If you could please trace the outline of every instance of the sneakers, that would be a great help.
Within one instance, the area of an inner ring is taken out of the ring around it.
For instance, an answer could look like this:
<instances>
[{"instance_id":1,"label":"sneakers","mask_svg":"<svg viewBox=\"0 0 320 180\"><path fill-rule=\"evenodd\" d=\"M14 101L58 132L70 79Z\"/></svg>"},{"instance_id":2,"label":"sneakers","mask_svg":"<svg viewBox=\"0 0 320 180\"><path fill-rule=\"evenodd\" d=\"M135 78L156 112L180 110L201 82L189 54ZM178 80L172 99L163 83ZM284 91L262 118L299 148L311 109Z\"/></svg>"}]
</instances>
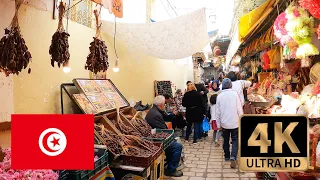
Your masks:
<instances>
[{"instance_id":1,"label":"sneakers","mask_svg":"<svg viewBox=\"0 0 320 180\"><path fill-rule=\"evenodd\" d=\"M236 168L236 160L232 159L231 162L230 167L234 169Z\"/></svg>"},{"instance_id":2,"label":"sneakers","mask_svg":"<svg viewBox=\"0 0 320 180\"><path fill-rule=\"evenodd\" d=\"M215 147L220 147L220 144L216 142L215 143Z\"/></svg>"},{"instance_id":3,"label":"sneakers","mask_svg":"<svg viewBox=\"0 0 320 180\"><path fill-rule=\"evenodd\" d=\"M225 158L225 161L228 162L230 161L230 158Z\"/></svg>"},{"instance_id":4,"label":"sneakers","mask_svg":"<svg viewBox=\"0 0 320 180\"><path fill-rule=\"evenodd\" d=\"M186 166L185 167L184 163L181 163L177 169L175 170L179 171L183 170Z\"/></svg>"},{"instance_id":5,"label":"sneakers","mask_svg":"<svg viewBox=\"0 0 320 180\"><path fill-rule=\"evenodd\" d=\"M184 174L180 171L176 171L172 173L169 173L165 172L165 176L176 177L182 177L183 175Z\"/></svg>"}]
</instances>

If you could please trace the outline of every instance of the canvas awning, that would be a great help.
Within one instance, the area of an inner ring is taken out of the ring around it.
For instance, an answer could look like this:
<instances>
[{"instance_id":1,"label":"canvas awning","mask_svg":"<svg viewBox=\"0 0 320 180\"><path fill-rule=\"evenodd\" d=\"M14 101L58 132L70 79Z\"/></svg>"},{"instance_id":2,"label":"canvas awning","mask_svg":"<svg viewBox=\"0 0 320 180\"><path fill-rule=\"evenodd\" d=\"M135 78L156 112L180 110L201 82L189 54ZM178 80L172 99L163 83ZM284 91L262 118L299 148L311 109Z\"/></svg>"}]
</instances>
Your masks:
<instances>
[{"instance_id":1,"label":"canvas awning","mask_svg":"<svg viewBox=\"0 0 320 180\"><path fill-rule=\"evenodd\" d=\"M272 11L275 6L279 1L280 0L267 0L267 1L257 8L253 10L247 14L243 16L239 19L239 41L242 42L243 42L250 37L263 22L263 21L267 19L268 16Z\"/></svg>"},{"instance_id":2,"label":"canvas awning","mask_svg":"<svg viewBox=\"0 0 320 180\"><path fill-rule=\"evenodd\" d=\"M163 59L179 59L191 56L193 54L202 50L209 42L209 35L208 37L205 9L203 8L192 13L172 19L164 21L151 23L140 24L118 23L116 25L117 29L116 34L116 38L124 43L128 48L140 51L151 56ZM102 26L102 31L112 36L114 35L114 22L103 21Z\"/></svg>"}]
</instances>

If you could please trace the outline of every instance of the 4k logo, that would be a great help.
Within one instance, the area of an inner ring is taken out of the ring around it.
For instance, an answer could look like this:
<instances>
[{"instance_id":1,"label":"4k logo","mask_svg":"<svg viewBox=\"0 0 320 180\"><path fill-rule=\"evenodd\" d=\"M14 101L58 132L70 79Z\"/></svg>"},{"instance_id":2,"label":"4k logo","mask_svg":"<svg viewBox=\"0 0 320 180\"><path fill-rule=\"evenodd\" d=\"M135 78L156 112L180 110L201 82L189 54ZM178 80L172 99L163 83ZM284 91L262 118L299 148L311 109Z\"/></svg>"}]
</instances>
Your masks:
<instances>
[{"instance_id":1,"label":"4k logo","mask_svg":"<svg viewBox=\"0 0 320 180\"><path fill-rule=\"evenodd\" d=\"M309 127L308 119L303 116L288 116L256 115L254 116L250 115L248 116L243 116L240 120L239 132L240 150L240 169L244 171L270 171L274 172L281 171L291 171L304 170L308 169L309 145L308 131Z\"/></svg>"}]
</instances>

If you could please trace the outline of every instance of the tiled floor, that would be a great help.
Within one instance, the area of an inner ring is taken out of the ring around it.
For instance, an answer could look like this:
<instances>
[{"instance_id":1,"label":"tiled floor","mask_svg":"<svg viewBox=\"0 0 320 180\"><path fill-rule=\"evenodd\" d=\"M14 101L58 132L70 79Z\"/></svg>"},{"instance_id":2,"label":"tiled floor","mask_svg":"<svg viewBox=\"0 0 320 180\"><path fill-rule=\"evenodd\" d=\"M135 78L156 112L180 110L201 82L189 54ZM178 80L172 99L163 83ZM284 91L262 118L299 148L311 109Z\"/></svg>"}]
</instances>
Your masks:
<instances>
[{"instance_id":1,"label":"tiled floor","mask_svg":"<svg viewBox=\"0 0 320 180\"><path fill-rule=\"evenodd\" d=\"M177 178L169 177L165 177L165 180L226 180L256 180L256 177L254 173L244 173L239 171L239 169L230 169L230 162L224 162L222 146L216 148L212 142L212 132L210 132L206 140L200 142L199 141L197 145L193 145L190 141L189 143L181 140L183 144L186 161L185 163L186 167L182 170L185 176Z\"/></svg>"}]
</instances>

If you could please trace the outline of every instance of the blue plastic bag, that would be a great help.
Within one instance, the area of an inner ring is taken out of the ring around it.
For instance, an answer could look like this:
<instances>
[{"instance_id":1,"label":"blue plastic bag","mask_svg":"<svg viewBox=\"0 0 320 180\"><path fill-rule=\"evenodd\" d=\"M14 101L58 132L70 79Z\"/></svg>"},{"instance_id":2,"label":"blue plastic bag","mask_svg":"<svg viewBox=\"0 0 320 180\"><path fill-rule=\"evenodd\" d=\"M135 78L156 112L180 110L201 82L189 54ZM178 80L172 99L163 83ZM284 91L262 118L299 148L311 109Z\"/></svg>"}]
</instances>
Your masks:
<instances>
[{"instance_id":1,"label":"blue plastic bag","mask_svg":"<svg viewBox=\"0 0 320 180\"><path fill-rule=\"evenodd\" d=\"M207 118L205 117L204 117L202 125L203 131L204 132L208 132L210 129L210 124Z\"/></svg>"}]
</instances>

